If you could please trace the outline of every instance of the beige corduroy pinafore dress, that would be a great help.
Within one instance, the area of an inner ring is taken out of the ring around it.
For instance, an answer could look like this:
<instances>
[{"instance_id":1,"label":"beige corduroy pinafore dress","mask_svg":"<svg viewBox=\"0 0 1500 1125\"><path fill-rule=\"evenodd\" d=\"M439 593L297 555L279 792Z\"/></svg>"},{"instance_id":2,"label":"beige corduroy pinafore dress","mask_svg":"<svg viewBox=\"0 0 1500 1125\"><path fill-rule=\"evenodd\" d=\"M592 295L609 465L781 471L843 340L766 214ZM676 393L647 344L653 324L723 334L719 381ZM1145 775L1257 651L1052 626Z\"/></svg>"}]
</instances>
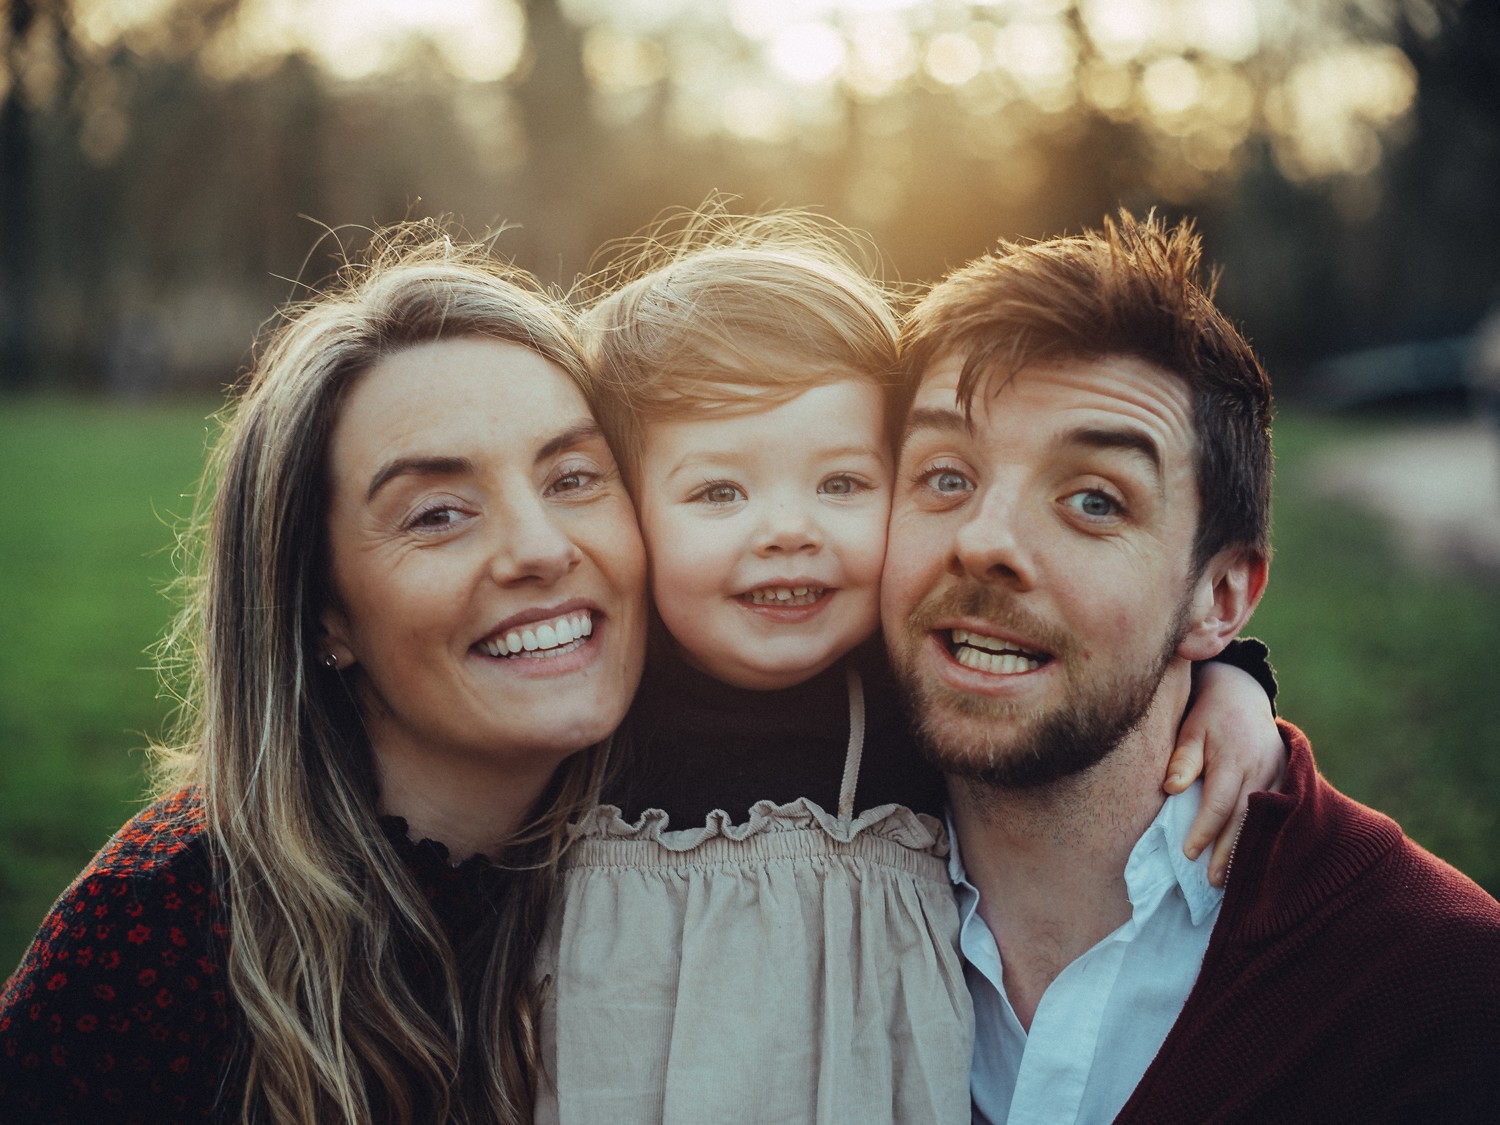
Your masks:
<instances>
[{"instance_id":1,"label":"beige corduroy pinafore dress","mask_svg":"<svg viewBox=\"0 0 1500 1125\"><path fill-rule=\"evenodd\" d=\"M702 827L672 831L657 809L628 824L615 806L598 807L578 824L553 925L537 961L547 991L542 1025L544 1077L535 1118L542 1125L683 1125L710 1122L801 1125L968 1122L973 1015L957 950L958 919L944 860L947 835L937 819L891 804L852 814L864 734L863 696L857 674L850 672L850 735L837 816L804 797L783 805L761 800L741 825L716 810Z\"/></svg>"}]
</instances>

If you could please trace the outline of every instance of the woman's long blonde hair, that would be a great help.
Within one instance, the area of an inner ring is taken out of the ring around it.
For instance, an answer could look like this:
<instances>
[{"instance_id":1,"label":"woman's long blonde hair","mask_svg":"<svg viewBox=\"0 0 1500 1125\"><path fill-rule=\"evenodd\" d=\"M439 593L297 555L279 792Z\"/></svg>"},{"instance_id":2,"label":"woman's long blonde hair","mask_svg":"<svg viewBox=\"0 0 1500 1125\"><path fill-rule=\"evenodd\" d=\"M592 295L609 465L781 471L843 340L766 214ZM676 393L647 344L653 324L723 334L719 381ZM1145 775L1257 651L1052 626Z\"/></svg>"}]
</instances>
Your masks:
<instances>
[{"instance_id":1,"label":"woman's long blonde hair","mask_svg":"<svg viewBox=\"0 0 1500 1125\"><path fill-rule=\"evenodd\" d=\"M179 737L157 757L162 785L196 785L226 907L228 980L244 1019L242 1120L300 1124L529 1121L538 1072L535 1030L540 998L529 980L570 818L596 793L605 754L597 747L569 758L499 862L510 874L481 930L457 952L377 821L374 769L357 711L339 676L318 667L319 616L329 597L326 541L327 449L343 396L354 380L384 356L419 343L472 334L518 343L560 366L593 402L592 388L565 312L524 274L497 262L486 245L455 245L435 223L416 223L377 235L366 265L345 267L328 290L288 311L227 408L188 540L189 604L164 646L165 662L184 679Z\"/></svg>"}]
</instances>

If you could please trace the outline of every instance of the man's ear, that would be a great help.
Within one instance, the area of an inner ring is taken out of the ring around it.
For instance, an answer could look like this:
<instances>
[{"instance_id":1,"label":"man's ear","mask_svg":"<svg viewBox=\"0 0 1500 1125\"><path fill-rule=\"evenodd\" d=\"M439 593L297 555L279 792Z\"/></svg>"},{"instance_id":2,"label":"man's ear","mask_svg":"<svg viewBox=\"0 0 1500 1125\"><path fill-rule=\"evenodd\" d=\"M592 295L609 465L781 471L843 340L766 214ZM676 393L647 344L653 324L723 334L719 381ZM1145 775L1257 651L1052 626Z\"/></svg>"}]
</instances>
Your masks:
<instances>
[{"instance_id":1,"label":"man's ear","mask_svg":"<svg viewBox=\"0 0 1500 1125\"><path fill-rule=\"evenodd\" d=\"M349 641L350 631L347 617L341 609L329 606L320 615L320 628L319 647L314 660L321 665L342 671L351 668L358 662Z\"/></svg>"},{"instance_id":2,"label":"man's ear","mask_svg":"<svg viewBox=\"0 0 1500 1125\"><path fill-rule=\"evenodd\" d=\"M1192 661L1211 659L1236 637L1250 617L1264 592L1268 576L1268 562L1264 556L1241 547L1233 547L1220 552L1204 568L1193 588L1186 631L1177 648L1177 655Z\"/></svg>"}]
</instances>

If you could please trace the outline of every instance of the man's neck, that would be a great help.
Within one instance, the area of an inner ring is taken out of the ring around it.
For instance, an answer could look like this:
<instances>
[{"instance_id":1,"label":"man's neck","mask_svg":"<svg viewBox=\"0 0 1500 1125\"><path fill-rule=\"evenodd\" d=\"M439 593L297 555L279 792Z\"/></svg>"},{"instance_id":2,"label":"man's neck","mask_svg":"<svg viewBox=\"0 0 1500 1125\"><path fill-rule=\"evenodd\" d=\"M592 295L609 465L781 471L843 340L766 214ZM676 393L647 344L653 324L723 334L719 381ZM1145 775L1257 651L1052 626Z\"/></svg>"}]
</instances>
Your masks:
<instances>
[{"instance_id":1,"label":"man's neck","mask_svg":"<svg viewBox=\"0 0 1500 1125\"><path fill-rule=\"evenodd\" d=\"M1125 922L1132 912L1123 875L1130 853L1163 804L1162 782L1186 699L1187 688L1169 674L1142 724L1095 767L1050 785L1020 791L989 788L958 778L949 778L950 805L966 875L980 893L979 911L1000 949L1006 995L1021 1022L1028 1029L1045 989L1065 967Z\"/></svg>"}]
</instances>

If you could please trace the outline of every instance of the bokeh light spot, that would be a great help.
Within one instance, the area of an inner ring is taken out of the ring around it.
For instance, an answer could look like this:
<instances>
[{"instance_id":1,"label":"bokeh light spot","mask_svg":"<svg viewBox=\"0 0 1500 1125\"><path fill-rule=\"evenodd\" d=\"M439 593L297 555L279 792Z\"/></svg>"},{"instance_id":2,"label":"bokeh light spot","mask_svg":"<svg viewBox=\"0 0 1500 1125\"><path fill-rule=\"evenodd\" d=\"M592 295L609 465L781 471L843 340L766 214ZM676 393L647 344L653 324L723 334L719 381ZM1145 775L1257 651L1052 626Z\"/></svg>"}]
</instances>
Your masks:
<instances>
[{"instance_id":1,"label":"bokeh light spot","mask_svg":"<svg viewBox=\"0 0 1500 1125\"><path fill-rule=\"evenodd\" d=\"M1147 66L1142 76L1142 90L1151 111L1160 116L1183 115L1197 104L1201 85L1197 69L1192 62L1180 57L1157 59Z\"/></svg>"},{"instance_id":2,"label":"bokeh light spot","mask_svg":"<svg viewBox=\"0 0 1500 1125\"><path fill-rule=\"evenodd\" d=\"M971 37L958 33L945 33L934 37L927 49L924 60L925 69L932 78L945 85L957 86L966 83L978 75L983 61L980 49Z\"/></svg>"},{"instance_id":3,"label":"bokeh light spot","mask_svg":"<svg viewBox=\"0 0 1500 1125\"><path fill-rule=\"evenodd\" d=\"M826 23L799 23L783 29L775 35L770 44L770 59L776 71L789 80L802 85L817 85L827 82L837 74L844 60L846 48L842 36Z\"/></svg>"}]
</instances>

